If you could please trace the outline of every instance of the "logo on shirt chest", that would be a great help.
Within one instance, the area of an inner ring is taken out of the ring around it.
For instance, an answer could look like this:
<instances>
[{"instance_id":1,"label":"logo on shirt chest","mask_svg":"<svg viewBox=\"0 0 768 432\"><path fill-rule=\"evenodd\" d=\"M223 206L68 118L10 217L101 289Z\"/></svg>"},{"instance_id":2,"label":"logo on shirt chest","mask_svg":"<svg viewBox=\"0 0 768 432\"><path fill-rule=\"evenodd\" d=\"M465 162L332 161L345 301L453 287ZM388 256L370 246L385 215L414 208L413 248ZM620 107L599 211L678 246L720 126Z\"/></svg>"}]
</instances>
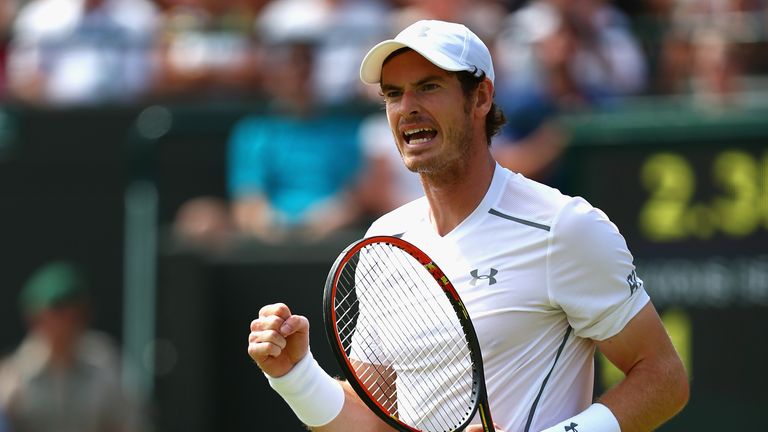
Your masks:
<instances>
[{"instance_id":1,"label":"logo on shirt chest","mask_svg":"<svg viewBox=\"0 0 768 432\"><path fill-rule=\"evenodd\" d=\"M487 274L479 274L480 269L474 269L470 271L470 275L472 279L469 284L474 287L481 281L487 281L489 285L494 285L497 281L495 277L498 273L498 269L490 268Z\"/></svg>"}]
</instances>

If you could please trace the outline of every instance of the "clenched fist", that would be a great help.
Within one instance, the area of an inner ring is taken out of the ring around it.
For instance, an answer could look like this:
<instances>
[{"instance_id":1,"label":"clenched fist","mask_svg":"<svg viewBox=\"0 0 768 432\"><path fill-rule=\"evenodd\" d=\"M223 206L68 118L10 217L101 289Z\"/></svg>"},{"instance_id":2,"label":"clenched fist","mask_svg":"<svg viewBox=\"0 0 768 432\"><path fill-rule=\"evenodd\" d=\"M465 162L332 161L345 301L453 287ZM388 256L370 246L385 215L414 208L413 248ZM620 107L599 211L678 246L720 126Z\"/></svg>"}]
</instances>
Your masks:
<instances>
[{"instance_id":1,"label":"clenched fist","mask_svg":"<svg viewBox=\"0 0 768 432\"><path fill-rule=\"evenodd\" d=\"M287 305L280 303L261 307L258 318L251 322L250 329L248 351L249 355L266 374L276 378L288 373L307 353L309 349L309 323L306 317L299 315L293 315Z\"/></svg>"}]
</instances>

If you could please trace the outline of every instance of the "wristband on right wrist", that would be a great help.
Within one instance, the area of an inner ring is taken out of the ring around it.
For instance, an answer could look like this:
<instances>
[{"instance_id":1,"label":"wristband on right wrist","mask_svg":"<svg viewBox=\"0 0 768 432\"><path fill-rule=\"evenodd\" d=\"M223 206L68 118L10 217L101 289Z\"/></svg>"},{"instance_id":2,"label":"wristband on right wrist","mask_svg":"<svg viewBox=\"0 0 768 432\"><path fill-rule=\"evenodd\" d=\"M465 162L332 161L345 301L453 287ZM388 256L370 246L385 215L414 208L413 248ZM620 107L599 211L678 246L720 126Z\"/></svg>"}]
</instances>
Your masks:
<instances>
[{"instance_id":1,"label":"wristband on right wrist","mask_svg":"<svg viewBox=\"0 0 768 432\"><path fill-rule=\"evenodd\" d=\"M602 404L598 403L594 403L585 410L571 418L561 422L542 431L543 432L562 432L576 430L586 432L621 432L620 426L618 421L609 408Z\"/></svg>"},{"instance_id":2,"label":"wristband on right wrist","mask_svg":"<svg viewBox=\"0 0 768 432\"><path fill-rule=\"evenodd\" d=\"M308 351L304 358L297 363L286 375L276 378L265 374L271 387L285 400L300 420L308 426L312 427L325 425L334 419L342 410L345 398L344 390L339 382L327 374Z\"/></svg>"}]
</instances>

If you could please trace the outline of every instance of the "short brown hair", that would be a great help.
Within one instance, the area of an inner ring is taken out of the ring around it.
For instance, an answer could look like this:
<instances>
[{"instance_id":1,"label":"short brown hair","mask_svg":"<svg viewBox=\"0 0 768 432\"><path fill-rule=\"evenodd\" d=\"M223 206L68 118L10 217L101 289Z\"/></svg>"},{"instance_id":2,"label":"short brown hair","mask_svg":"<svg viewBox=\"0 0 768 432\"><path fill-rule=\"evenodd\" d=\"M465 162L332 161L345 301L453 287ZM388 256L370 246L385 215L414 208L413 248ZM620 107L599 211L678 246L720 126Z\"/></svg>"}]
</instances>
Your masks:
<instances>
[{"instance_id":1,"label":"short brown hair","mask_svg":"<svg viewBox=\"0 0 768 432\"><path fill-rule=\"evenodd\" d=\"M485 129L487 142L489 146L491 145L492 137L498 134L503 126L506 122L506 118L500 107L494 101L485 119ZM461 84L465 96L469 96L472 92L478 88L479 84L486 79L485 73L481 72L479 76L475 76L472 72L465 71L454 72Z\"/></svg>"}]
</instances>

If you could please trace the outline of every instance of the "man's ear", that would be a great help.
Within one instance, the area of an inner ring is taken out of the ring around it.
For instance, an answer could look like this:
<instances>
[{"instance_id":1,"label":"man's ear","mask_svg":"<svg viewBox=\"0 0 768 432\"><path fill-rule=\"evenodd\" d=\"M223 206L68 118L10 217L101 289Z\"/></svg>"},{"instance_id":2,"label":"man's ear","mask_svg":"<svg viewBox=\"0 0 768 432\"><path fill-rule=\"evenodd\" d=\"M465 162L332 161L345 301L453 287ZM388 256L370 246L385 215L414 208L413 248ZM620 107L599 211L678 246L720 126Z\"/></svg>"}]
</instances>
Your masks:
<instances>
[{"instance_id":1,"label":"man's ear","mask_svg":"<svg viewBox=\"0 0 768 432\"><path fill-rule=\"evenodd\" d=\"M475 106L476 111L479 116L485 117L490 111L493 103L494 87L489 79L486 79L479 84L475 94L476 95Z\"/></svg>"}]
</instances>

